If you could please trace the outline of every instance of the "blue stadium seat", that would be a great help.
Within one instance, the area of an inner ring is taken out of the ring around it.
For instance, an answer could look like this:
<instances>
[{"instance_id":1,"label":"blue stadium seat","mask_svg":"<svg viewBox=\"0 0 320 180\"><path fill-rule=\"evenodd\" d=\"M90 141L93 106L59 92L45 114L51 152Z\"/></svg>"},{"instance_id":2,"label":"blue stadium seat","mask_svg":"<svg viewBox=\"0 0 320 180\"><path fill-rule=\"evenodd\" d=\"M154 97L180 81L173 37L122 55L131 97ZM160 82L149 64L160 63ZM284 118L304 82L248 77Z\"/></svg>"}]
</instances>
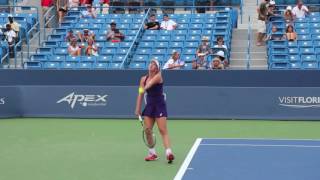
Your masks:
<instances>
[{"instance_id":1,"label":"blue stadium seat","mask_svg":"<svg viewBox=\"0 0 320 180\"><path fill-rule=\"evenodd\" d=\"M130 69L146 69L146 62L131 62L129 66Z\"/></svg>"},{"instance_id":2,"label":"blue stadium seat","mask_svg":"<svg viewBox=\"0 0 320 180\"><path fill-rule=\"evenodd\" d=\"M155 59L159 61L160 62L166 62L168 60L165 55L158 54L160 55L154 55L150 56L150 60Z\"/></svg>"},{"instance_id":3,"label":"blue stadium seat","mask_svg":"<svg viewBox=\"0 0 320 180\"><path fill-rule=\"evenodd\" d=\"M99 56L98 59L99 62L111 62L113 58L113 56L111 55L101 55L103 56Z\"/></svg>"},{"instance_id":4,"label":"blue stadium seat","mask_svg":"<svg viewBox=\"0 0 320 180\"><path fill-rule=\"evenodd\" d=\"M196 49L194 48L184 48L183 53L185 55L195 55L196 53Z\"/></svg>"},{"instance_id":5,"label":"blue stadium seat","mask_svg":"<svg viewBox=\"0 0 320 180\"><path fill-rule=\"evenodd\" d=\"M288 48L288 53L291 54L299 54L299 49L297 48Z\"/></svg>"},{"instance_id":6,"label":"blue stadium seat","mask_svg":"<svg viewBox=\"0 0 320 180\"><path fill-rule=\"evenodd\" d=\"M170 35L160 35L159 37L158 35L157 41L166 41L167 42L171 40L171 39Z\"/></svg>"},{"instance_id":7,"label":"blue stadium seat","mask_svg":"<svg viewBox=\"0 0 320 180\"><path fill-rule=\"evenodd\" d=\"M144 48L138 48L136 52L136 54L148 55L151 54L152 50L152 48L150 47L146 47Z\"/></svg>"},{"instance_id":8,"label":"blue stadium seat","mask_svg":"<svg viewBox=\"0 0 320 180\"><path fill-rule=\"evenodd\" d=\"M67 49L62 47L63 48L55 48L54 50L54 54L59 55L68 55Z\"/></svg>"},{"instance_id":9,"label":"blue stadium seat","mask_svg":"<svg viewBox=\"0 0 320 180\"><path fill-rule=\"evenodd\" d=\"M97 57L93 56L84 56L82 57L81 58L81 62L93 62L97 61Z\"/></svg>"},{"instance_id":10,"label":"blue stadium seat","mask_svg":"<svg viewBox=\"0 0 320 180\"><path fill-rule=\"evenodd\" d=\"M77 67L77 62L68 62L66 61L61 63L61 68L64 69L76 69Z\"/></svg>"},{"instance_id":11,"label":"blue stadium seat","mask_svg":"<svg viewBox=\"0 0 320 180\"><path fill-rule=\"evenodd\" d=\"M290 62L294 62L301 61L300 56L301 55L296 55L298 54L294 55L289 55L288 58Z\"/></svg>"},{"instance_id":12,"label":"blue stadium seat","mask_svg":"<svg viewBox=\"0 0 320 180\"><path fill-rule=\"evenodd\" d=\"M45 61L43 67L47 69L60 69L60 62L50 61L46 62Z\"/></svg>"},{"instance_id":13,"label":"blue stadium seat","mask_svg":"<svg viewBox=\"0 0 320 180\"><path fill-rule=\"evenodd\" d=\"M103 70L108 68L109 63L105 62L101 62L99 61L94 64L94 69L103 69Z\"/></svg>"},{"instance_id":14,"label":"blue stadium seat","mask_svg":"<svg viewBox=\"0 0 320 180\"><path fill-rule=\"evenodd\" d=\"M167 48L169 45L169 43L167 42L155 42L155 47L158 48ZM169 41L169 40L168 39L168 41Z\"/></svg>"},{"instance_id":15,"label":"blue stadium seat","mask_svg":"<svg viewBox=\"0 0 320 180\"><path fill-rule=\"evenodd\" d=\"M178 41L182 42L185 41L186 37L182 35L176 35L178 36L173 36L171 40L172 41L180 42Z\"/></svg>"},{"instance_id":16,"label":"blue stadium seat","mask_svg":"<svg viewBox=\"0 0 320 180\"><path fill-rule=\"evenodd\" d=\"M81 59L81 57L77 56L78 57L70 56L66 56L66 61L71 62L79 62Z\"/></svg>"},{"instance_id":17,"label":"blue stadium seat","mask_svg":"<svg viewBox=\"0 0 320 180\"><path fill-rule=\"evenodd\" d=\"M106 55L111 55L116 53L116 48L103 48L101 52L101 54Z\"/></svg>"},{"instance_id":18,"label":"blue stadium seat","mask_svg":"<svg viewBox=\"0 0 320 180\"><path fill-rule=\"evenodd\" d=\"M119 62L113 62L109 64L109 68L112 69L120 69L121 65L121 63Z\"/></svg>"},{"instance_id":19,"label":"blue stadium seat","mask_svg":"<svg viewBox=\"0 0 320 180\"><path fill-rule=\"evenodd\" d=\"M92 69L93 67L93 63L91 62L79 62L77 68L80 69Z\"/></svg>"},{"instance_id":20,"label":"blue stadium seat","mask_svg":"<svg viewBox=\"0 0 320 180\"><path fill-rule=\"evenodd\" d=\"M135 62L140 61L144 62L149 61L149 55L145 54L139 54L137 55L136 55L131 59Z\"/></svg>"},{"instance_id":21,"label":"blue stadium seat","mask_svg":"<svg viewBox=\"0 0 320 180\"><path fill-rule=\"evenodd\" d=\"M163 54L162 55L167 53L167 50L163 48L155 48L152 50L152 54L154 55L158 55L161 54L159 55Z\"/></svg>"},{"instance_id":22,"label":"blue stadium seat","mask_svg":"<svg viewBox=\"0 0 320 180\"><path fill-rule=\"evenodd\" d=\"M308 47L304 48L298 48L300 49L300 53L303 54L314 54L315 52L313 47Z\"/></svg>"},{"instance_id":23,"label":"blue stadium seat","mask_svg":"<svg viewBox=\"0 0 320 180\"><path fill-rule=\"evenodd\" d=\"M299 47L313 47L313 42L310 40L302 40L298 41L298 43Z\"/></svg>"},{"instance_id":24,"label":"blue stadium seat","mask_svg":"<svg viewBox=\"0 0 320 180\"><path fill-rule=\"evenodd\" d=\"M181 56L181 60L182 60L186 62L193 62L191 61L195 60L195 55L183 55Z\"/></svg>"},{"instance_id":25,"label":"blue stadium seat","mask_svg":"<svg viewBox=\"0 0 320 180\"><path fill-rule=\"evenodd\" d=\"M48 59L47 55L43 54L35 54L31 56L30 59L32 61L47 61Z\"/></svg>"},{"instance_id":26,"label":"blue stadium seat","mask_svg":"<svg viewBox=\"0 0 320 180\"><path fill-rule=\"evenodd\" d=\"M292 69L301 69L302 68L301 63L302 62L293 62L289 64L289 68Z\"/></svg>"},{"instance_id":27,"label":"blue stadium seat","mask_svg":"<svg viewBox=\"0 0 320 180\"><path fill-rule=\"evenodd\" d=\"M139 47L143 47L141 48L145 47L149 47L147 48L152 47L154 46L154 42L150 42L148 41L146 42L141 42L139 43Z\"/></svg>"},{"instance_id":28,"label":"blue stadium seat","mask_svg":"<svg viewBox=\"0 0 320 180\"><path fill-rule=\"evenodd\" d=\"M185 46L183 47L190 48L197 48L199 44L198 42L192 41L189 42L188 40L186 43L185 41Z\"/></svg>"},{"instance_id":29,"label":"blue stadium seat","mask_svg":"<svg viewBox=\"0 0 320 180\"><path fill-rule=\"evenodd\" d=\"M270 60L274 63L275 62L288 62L288 56L285 54L273 54Z\"/></svg>"},{"instance_id":30,"label":"blue stadium seat","mask_svg":"<svg viewBox=\"0 0 320 180\"><path fill-rule=\"evenodd\" d=\"M316 56L317 55L311 54L309 55L301 55L301 60L304 61L317 61Z\"/></svg>"},{"instance_id":31,"label":"blue stadium seat","mask_svg":"<svg viewBox=\"0 0 320 180\"><path fill-rule=\"evenodd\" d=\"M184 43L182 42L173 42L171 43L170 44L170 48L183 48L184 47Z\"/></svg>"},{"instance_id":32,"label":"blue stadium seat","mask_svg":"<svg viewBox=\"0 0 320 180\"><path fill-rule=\"evenodd\" d=\"M302 67L305 69L318 69L318 62L302 62Z\"/></svg>"},{"instance_id":33,"label":"blue stadium seat","mask_svg":"<svg viewBox=\"0 0 320 180\"><path fill-rule=\"evenodd\" d=\"M123 55L127 54L129 49L127 48L118 48L116 52L117 55Z\"/></svg>"}]
</instances>

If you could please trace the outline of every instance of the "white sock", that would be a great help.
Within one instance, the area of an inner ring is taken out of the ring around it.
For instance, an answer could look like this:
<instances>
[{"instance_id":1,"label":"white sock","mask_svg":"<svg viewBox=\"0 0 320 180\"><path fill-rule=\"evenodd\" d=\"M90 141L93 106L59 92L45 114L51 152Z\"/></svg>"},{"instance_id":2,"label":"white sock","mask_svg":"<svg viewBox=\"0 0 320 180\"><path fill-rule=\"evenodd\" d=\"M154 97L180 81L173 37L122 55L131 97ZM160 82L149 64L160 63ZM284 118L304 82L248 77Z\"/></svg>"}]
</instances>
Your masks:
<instances>
[{"instance_id":1,"label":"white sock","mask_svg":"<svg viewBox=\"0 0 320 180\"><path fill-rule=\"evenodd\" d=\"M150 148L149 150L149 154L156 154L156 152L155 148Z\"/></svg>"},{"instance_id":2,"label":"white sock","mask_svg":"<svg viewBox=\"0 0 320 180\"><path fill-rule=\"evenodd\" d=\"M169 148L167 148L166 151L166 155L172 154L172 150Z\"/></svg>"}]
</instances>

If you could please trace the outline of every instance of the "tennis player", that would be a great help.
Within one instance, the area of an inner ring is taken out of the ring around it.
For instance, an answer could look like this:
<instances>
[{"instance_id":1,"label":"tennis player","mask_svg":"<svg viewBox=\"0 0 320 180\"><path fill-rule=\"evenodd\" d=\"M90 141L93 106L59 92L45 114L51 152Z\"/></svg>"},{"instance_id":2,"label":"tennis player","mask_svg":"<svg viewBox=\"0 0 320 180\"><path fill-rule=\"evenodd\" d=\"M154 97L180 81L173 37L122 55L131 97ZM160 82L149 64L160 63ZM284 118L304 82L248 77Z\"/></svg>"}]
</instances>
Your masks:
<instances>
[{"instance_id":1,"label":"tennis player","mask_svg":"<svg viewBox=\"0 0 320 180\"><path fill-rule=\"evenodd\" d=\"M135 113L138 117L141 113L141 109L142 101L145 92L147 93L146 100L146 104L141 116L144 116L144 124L146 129L152 129L155 123L157 124L158 128L163 140L163 144L166 150L166 156L168 163L172 163L174 156L170 147L170 141L167 128L167 112L165 98L163 94L163 80L160 69L160 63L156 60L152 60L149 65L148 70L148 75L142 77L140 81L139 92L137 99ZM148 157L144 157L146 161L152 161L157 160L158 156L154 147L149 149ZM148 133L146 130L147 139L151 139L152 133Z\"/></svg>"}]
</instances>

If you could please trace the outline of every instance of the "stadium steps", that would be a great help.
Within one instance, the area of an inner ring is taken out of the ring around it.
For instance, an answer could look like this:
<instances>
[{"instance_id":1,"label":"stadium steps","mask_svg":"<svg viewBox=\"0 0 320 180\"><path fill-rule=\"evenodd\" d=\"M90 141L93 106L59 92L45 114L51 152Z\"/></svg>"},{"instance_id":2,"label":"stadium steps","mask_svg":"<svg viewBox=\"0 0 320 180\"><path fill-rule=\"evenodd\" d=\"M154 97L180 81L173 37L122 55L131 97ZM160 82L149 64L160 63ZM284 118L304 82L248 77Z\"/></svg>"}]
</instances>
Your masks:
<instances>
[{"instance_id":1,"label":"stadium steps","mask_svg":"<svg viewBox=\"0 0 320 180\"><path fill-rule=\"evenodd\" d=\"M247 67L247 60L248 36L248 32L247 30L239 29L234 29L233 32L233 36L231 46L232 52L231 50L230 63L230 69L246 69ZM250 69L266 69L267 67L266 52L265 47L259 47L255 46L256 37L255 36L255 32L254 30L251 39L251 53L250 51L251 58L250 65Z\"/></svg>"},{"instance_id":2,"label":"stadium steps","mask_svg":"<svg viewBox=\"0 0 320 180\"><path fill-rule=\"evenodd\" d=\"M257 13L257 7L256 1L252 0L244 0L243 3L243 19L242 24L240 23L238 25L238 29L248 29L248 26L249 22L248 18L250 15L252 27L254 29L256 29L257 19L258 14ZM240 20L238 21L239 23L240 21Z\"/></svg>"}]
</instances>

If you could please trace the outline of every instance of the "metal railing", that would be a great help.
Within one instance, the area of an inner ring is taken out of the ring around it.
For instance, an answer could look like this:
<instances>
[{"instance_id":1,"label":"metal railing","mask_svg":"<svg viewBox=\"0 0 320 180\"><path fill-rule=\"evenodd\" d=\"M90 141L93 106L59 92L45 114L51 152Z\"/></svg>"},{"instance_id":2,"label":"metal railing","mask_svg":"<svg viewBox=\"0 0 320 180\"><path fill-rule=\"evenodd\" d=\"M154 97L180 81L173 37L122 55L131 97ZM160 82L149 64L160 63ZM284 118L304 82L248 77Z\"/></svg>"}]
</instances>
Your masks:
<instances>
[{"instance_id":1,"label":"metal railing","mask_svg":"<svg viewBox=\"0 0 320 180\"><path fill-rule=\"evenodd\" d=\"M134 53L133 51L135 46L136 46L138 42L137 42L139 37L141 37L141 36L143 32L142 32L144 29L144 25L149 15L151 8L149 8L147 12L146 12L141 24L139 28L138 32L135 37L123 61L120 66L120 69L125 68L123 67L126 62L128 62L128 58Z\"/></svg>"},{"instance_id":2,"label":"metal railing","mask_svg":"<svg viewBox=\"0 0 320 180\"><path fill-rule=\"evenodd\" d=\"M14 68L17 68L17 52L16 54L18 48L21 47L20 52L21 50L21 62L23 65L23 56L22 52L23 48L22 47L24 40L27 47L27 51L28 55L29 58L30 45L30 41L37 36L38 33L40 33L39 11L38 7L32 6L20 6L0 5L0 8L7 8L11 11L7 13L10 13L15 15L17 13L16 9L19 8L20 8L19 14L36 14L36 21L30 29L31 30L28 30L24 27L26 31L26 34L23 34L26 36L22 36L22 31L19 32L19 40L14 46ZM33 13L27 12L29 13L25 13L22 11L34 11ZM39 44L40 46L40 42L39 40ZM35 33L32 32L36 31L35 32Z\"/></svg>"},{"instance_id":3,"label":"metal railing","mask_svg":"<svg viewBox=\"0 0 320 180\"><path fill-rule=\"evenodd\" d=\"M246 57L247 55L246 68L247 70L250 69L251 55L251 43L252 31L251 22L251 18L252 17L248 16L248 34L247 41L248 39L247 44L247 53Z\"/></svg>"}]
</instances>

